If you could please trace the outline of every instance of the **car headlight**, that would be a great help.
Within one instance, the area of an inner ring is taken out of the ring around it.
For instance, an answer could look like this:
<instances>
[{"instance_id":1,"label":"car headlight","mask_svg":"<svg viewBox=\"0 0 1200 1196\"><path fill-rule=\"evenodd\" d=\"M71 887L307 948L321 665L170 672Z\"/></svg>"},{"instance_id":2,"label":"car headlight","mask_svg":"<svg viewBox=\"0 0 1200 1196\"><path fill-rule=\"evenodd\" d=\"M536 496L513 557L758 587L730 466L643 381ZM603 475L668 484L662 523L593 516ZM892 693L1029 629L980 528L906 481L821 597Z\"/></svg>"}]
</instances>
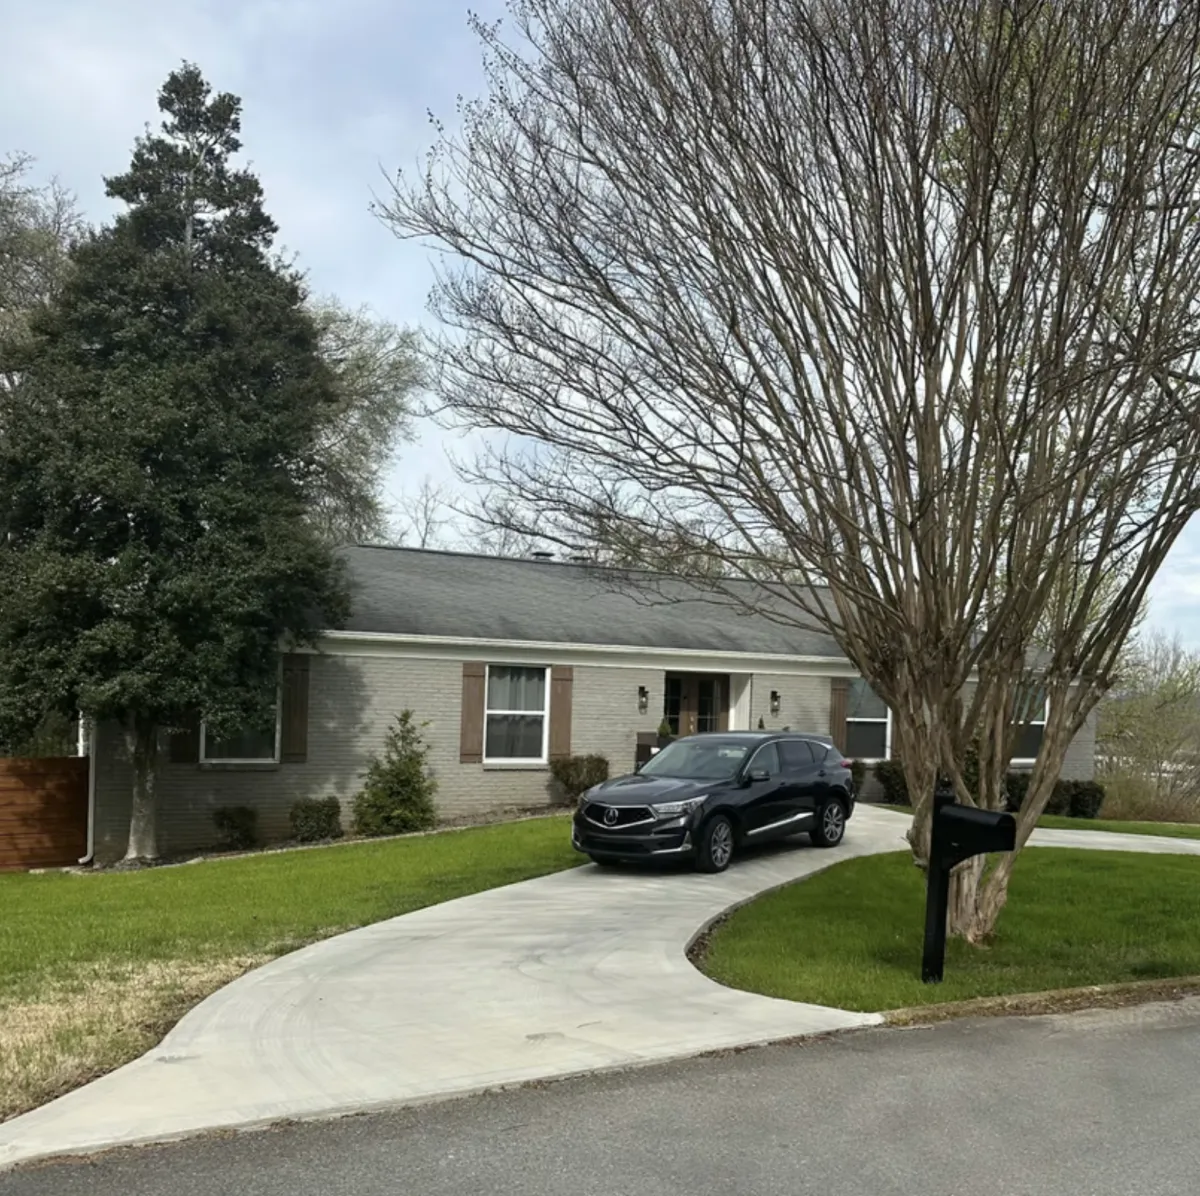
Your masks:
<instances>
[{"instance_id":1,"label":"car headlight","mask_svg":"<svg viewBox=\"0 0 1200 1196\"><path fill-rule=\"evenodd\" d=\"M703 802L707 795L700 796L679 801L652 804L650 808L657 818L673 817L688 814Z\"/></svg>"}]
</instances>

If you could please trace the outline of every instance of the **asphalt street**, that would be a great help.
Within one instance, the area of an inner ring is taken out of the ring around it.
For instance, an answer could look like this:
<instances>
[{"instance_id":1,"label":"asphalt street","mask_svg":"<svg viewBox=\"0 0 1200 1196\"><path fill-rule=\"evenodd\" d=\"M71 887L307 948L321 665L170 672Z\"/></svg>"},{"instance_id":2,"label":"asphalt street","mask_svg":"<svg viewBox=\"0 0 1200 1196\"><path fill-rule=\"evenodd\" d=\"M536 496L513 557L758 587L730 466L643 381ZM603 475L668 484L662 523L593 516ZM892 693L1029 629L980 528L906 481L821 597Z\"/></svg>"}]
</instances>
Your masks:
<instances>
[{"instance_id":1,"label":"asphalt street","mask_svg":"<svg viewBox=\"0 0 1200 1196\"><path fill-rule=\"evenodd\" d=\"M1168 1005L1042 1018L953 1022L930 1028L872 1030L499 1093L401 1111L119 1152L87 1161L46 1164L0 1174L0 1196L463 1196L473 1193L518 1193L536 1196L794 1196L1194 1196L1200 1189L1200 999Z\"/></svg>"}]
</instances>

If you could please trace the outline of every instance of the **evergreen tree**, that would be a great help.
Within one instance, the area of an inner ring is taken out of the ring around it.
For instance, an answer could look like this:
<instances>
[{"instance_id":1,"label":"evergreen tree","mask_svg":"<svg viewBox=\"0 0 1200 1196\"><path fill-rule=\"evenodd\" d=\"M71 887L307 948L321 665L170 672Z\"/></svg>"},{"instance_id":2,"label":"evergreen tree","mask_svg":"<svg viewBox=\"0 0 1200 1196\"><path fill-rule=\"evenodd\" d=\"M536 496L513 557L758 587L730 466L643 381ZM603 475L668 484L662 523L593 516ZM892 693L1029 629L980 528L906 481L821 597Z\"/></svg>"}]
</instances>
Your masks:
<instances>
[{"instance_id":1,"label":"evergreen tree","mask_svg":"<svg viewBox=\"0 0 1200 1196\"><path fill-rule=\"evenodd\" d=\"M139 138L129 170L107 181L107 192L128 209L76 247L65 287L31 321L32 336L22 351L19 386L0 397L0 722L9 735L54 708L121 723L135 774L128 858L157 856L155 774L161 735L200 715L217 734L265 717L275 698L280 647L344 616L347 589L336 559L306 518L320 469L318 439L338 398L298 276L272 252L275 225L265 212L258 178L232 162L240 147L240 101L230 94L213 95L198 69L188 63L169 77L160 94L162 133Z\"/></svg>"}]
</instances>

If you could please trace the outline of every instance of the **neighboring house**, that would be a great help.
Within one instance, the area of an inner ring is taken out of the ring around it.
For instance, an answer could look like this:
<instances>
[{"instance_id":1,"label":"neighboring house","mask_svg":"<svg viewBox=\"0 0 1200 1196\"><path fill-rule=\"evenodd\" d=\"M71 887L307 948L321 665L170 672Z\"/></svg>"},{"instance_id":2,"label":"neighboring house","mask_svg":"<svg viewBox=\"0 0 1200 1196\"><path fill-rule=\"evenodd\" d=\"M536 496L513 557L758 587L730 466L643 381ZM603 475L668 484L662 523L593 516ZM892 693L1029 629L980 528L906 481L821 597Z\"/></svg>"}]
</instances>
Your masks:
<instances>
[{"instance_id":1,"label":"neighboring house","mask_svg":"<svg viewBox=\"0 0 1200 1196\"><path fill-rule=\"evenodd\" d=\"M408 549L362 547L346 550L354 589L353 613L344 629L323 634L315 650L285 656L275 725L217 741L203 727L169 738L158 775L161 850L178 852L212 845L214 809L230 805L254 806L265 839L287 838L289 808L298 798L337 795L347 808L393 717L407 707L425 724L442 817L459 817L547 804L553 794L548 761L559 756L596 753L607 757L614 775L633 769L639 736L652 736L665 718L674 733L729 729L784 728L829 734L849 755L869 761L888 757L891 741L889 714L826 634L787 626L766 614L740 614L678 579L661 579L653 599L619 584L617 576L592 564L501 558ZM117 728L101 727L95 739L93 765L95 852L101 862L125 853L133 776ZM1091 777L1095 730L1090 723L1069 751L1067 776ZM1033 727L1023 747L1035 753L1041 729Z\"/></svg>"}]
</instances>

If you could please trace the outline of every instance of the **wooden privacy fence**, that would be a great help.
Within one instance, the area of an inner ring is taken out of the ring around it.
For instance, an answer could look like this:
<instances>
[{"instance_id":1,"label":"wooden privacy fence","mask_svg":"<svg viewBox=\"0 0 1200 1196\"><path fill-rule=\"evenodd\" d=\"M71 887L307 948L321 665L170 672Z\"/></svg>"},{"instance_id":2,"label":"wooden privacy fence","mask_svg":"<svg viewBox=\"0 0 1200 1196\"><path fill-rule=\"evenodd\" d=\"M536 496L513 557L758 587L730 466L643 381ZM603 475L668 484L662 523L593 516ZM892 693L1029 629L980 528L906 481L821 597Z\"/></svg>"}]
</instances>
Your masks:
<instances>
[{"instance_id":1,"label":"wooden privacy fence","mask_svg":"<svg viewBox=\"0 0 1200 1196\"><path fill-rule=\"evenodd\" d=\"M76 863L86 852L88 809L88 757L28 759L0 758L0 870L64 866Z\"/></svg>"}]
</instances>

